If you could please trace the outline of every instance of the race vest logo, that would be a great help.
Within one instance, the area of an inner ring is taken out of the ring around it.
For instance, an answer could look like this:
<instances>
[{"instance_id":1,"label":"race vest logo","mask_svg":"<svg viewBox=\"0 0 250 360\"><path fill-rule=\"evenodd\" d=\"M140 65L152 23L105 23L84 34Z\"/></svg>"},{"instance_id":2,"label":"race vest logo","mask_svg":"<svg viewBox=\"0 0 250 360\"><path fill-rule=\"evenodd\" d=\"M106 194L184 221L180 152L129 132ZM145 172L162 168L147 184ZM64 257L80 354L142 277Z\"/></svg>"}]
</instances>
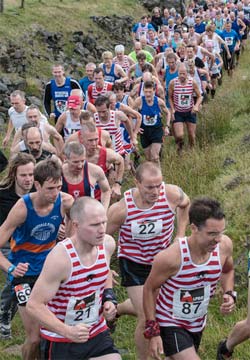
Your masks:
<instances>
[{"instance_id":1,"label":"race vest logo","mask_svg":"<svg viewBox=\"0 0 250 360\"><path fill-rule=\"evenodd\" d=\"M199 289L189 290L191 291L181 290L180 293L180 301L183 302L190 302L190 303L199 301L203 301L204 299L204 288L197 288Z\"/></svg>"},{"instance_id":2,"label":"race vest logo","mask_svg":"<svg viewBox=\"0 0 250 360\"><path fill-rule=\"evenodd\" d=\"M32 229L31 233L31 237L35 238L37 240L41 241L45 241L49 239L51 235L55 233L55 227L53 224L49 223L41 223L43 224L39 224Z\"/></svg>"}]
</instances>

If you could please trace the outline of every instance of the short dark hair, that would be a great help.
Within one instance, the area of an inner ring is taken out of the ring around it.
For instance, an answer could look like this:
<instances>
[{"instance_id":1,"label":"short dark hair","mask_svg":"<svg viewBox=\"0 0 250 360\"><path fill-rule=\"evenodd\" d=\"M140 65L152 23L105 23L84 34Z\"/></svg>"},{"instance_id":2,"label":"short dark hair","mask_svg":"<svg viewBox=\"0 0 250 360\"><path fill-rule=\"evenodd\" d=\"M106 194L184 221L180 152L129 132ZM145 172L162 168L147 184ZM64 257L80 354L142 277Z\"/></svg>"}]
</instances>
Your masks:
<instances>
[{"instance_id":1,"label":"short dark hair","mask_svg":"<svg viewBox=\"0 0 250 360\"><path fill-rule=\"evenodd\" d=\"M101 105L106 104L107 108L108 106L109 108L110 104L109 98L103 95L101 95L97 97L95 101L95 106L103 106Z\"/></svg>"},{"instance_id":2,"label":"short dark hair","mask_svg":"<svg viewBox=\"0 0 250 360\"><path fill-rule=\"evenodd\" d=\"M46 159L41 161L35 166L34 173L34 180L38 182L41 186L43 185L45 181L52 179L55 182L59 181L62 177L62 169L61 165L58 160L48 159Z\"/></svg>"},{"instance_id":3,"label":"short dark hair","mask_svg":"<svg viewBox=\"0 0 250 360\"><path fill-rule=\"evenodd\" d=\"M98 67L96 68L95 68L93 73L96 74L102 73L104 77L105 74L103 68L99 67Z\"/></svg>"},{"instance_id":4,"label":"short dark hair","mask_svg":"<svg viewBox=\"0 0 250 360\"><path fill-rule=\"evenodd\" d=\"M206 197L201 197L203 198L198 198L193 200L190 207L189 212L189 220L190 224L194 224L195 225L199 228L205 225L206 220L212 218L217 220L221 220L225 218L225 215L223 209L222 209L220 204L217 200Z\"/></svg>"}]
</instances>

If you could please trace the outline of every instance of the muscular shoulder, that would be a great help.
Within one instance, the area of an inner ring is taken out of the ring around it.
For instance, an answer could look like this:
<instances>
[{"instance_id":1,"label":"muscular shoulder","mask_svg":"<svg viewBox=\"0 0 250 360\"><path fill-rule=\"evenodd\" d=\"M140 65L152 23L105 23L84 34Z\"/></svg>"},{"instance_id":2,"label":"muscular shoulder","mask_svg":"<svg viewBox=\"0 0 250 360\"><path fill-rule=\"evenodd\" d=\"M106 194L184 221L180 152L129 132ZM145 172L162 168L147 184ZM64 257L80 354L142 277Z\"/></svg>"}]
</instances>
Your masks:
<instances>
[{"instance_id":1,"label":"muscular shoulder","mask_svg":"<svg viewBox=\"0 0 250 360\"><path fill-rule=\"evenodd\" d=\"M57 280L59 280L59 282L65 282L68 278L70 276L71 270L71 262L69 256L66 251L65 247L60 243L58 243L47 256L46 261L44 267L44 271L46 271L50 272L52 268L54 270L53 271L57 277Z\"/></svg>"},{"instance_id":2,"label":"muscular shoulder","mask_svg":"<svg viewBox=\"0 0 250 360\"><path fill-rule=\"evenodd\" d=\"M179 270L181 266L181 253L179 243L179 241L176 241L166 249L162 251L161 251L155 256L154 261L154 266L158 266L163 269L162 270L162 271L167 273L169 278L170 277L176 275Z\"/></svg>"},{"instance_id":3,"label":"muscular shoulder","mask_svg":"<svg viewBox=\"0 0 250 360\"><path fill-rule=\"evenodd\" d=\"M226 235L222 235L219 246L220 246L220 254L223 256L231 256L233 251L233 244L231 239Z\"/></svg>"},{"instance_id":4,"label":"muscular shoulder","mask_svg":"<svg viewBox=\"0 0 250 360\"><path fill-rule=\"evenodd\" d=\"M105 251L107 255L108 259L110 259L115 250L116 246L116 245L115 241L113 237L107 234L105 236L104 243Z\"/></svg>"},{"instance_id":5,"label":"muscular shoulder","mask_svg":"<svg viewBox=\"0 0 250 360\"><path fill-rule=\"evenodd\" d=\"M190 202L188 197L180 187L175 185L170 184L166 184L165 187L166 191L166 195L169 202L171 204L173 208L176 208L177 206L184 207L188 206L189 202Z\"/></svg>"},{"instance_id":6,"label":"muscular shoulder","mask_svg":"<svg viewBox=\"0 0 250 360\"><path fill-rule=\"evenodd\" d=\"M127 210L125 200L124 198L119 201L119 202L112 204L108 210L108 215L107 213L108 219L108 229L111 224L116 227L117 227L117 229L125 222L127 215Z\"/></svg>"},{"instance_id":7,"label":"muscular shoulder","mask_svg":"<svg viewBox=\"0 0 250 360\"><path fill-rule=\"evenodd\" d=\"M64 192L61 192L61 197L63 209L66 212L68 212L73 204L74 200L72 196L71 195Z\"/></svg>"},{"instance_id":8,"label":"muscular shoulder","mask_svg":"<svg viewBox=\"0 0 250 360\"><path fill-rule=\"evenodd\" d=\"M101 167L93 163L88 162L88 168L91 175L92 176L97 179L98 179L104 175L104 172Z\"/></svg>"}]
</instances>

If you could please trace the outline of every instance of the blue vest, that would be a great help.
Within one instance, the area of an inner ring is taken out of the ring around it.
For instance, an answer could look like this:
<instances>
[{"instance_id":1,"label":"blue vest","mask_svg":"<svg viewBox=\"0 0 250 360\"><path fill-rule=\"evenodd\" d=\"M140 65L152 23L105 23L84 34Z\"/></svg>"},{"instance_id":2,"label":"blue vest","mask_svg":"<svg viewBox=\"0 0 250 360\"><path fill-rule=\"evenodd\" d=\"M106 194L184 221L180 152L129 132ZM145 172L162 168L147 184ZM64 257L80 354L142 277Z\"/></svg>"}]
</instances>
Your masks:
<instances>
[{"instance_id":1,"label":"blue vest","mask_svg":"<svg viewBox=\"0 0 250 360\"><path fill-rule=\"evenodd\" d=\"M61 214L61 196L59 193L53 208L49 214L45 216L41 216L37 214L34 208L29 194L25 194L23 199L27 209L27 216L25 221L21 226L17 227L12 236L11 243L11 251L9 257L10 262L16 266L19 262L29 263L28 270L25 275L31 276L40 274L46 257L55 245L58 231L63 218Z\"/></svg>"},{"instance_id":2,"label":"blue vest","mask_svg":"<svg viewBox=\"0 0 250 360\"><path fill-rule=\"evenodd\" d=\"M50 83L51 85L51 96L54 102L54 111L56 115L57 119L67 108L67 100L70 94L71 90L70 77L66 77L64 86L57 86L56 82L53 78Z\"/></svg>"},{"instance_id":3,"label":"blue vest","mask_svg":"<svg viewBox=\"0 0 250 360\"><path fill-rule=\"evenodd\" d=\"M149 126L151 126L158 127L162 125L161 118L161 111L158 103L158 99L155 95L153 105L148 105L146 101L145 96L142 96L142 107L140 111L140 112L142 116L142 127Z\"/></svg>"},{"instance_id":4,"label":"blue vest","mask_svg":"<svg viewBox=\"0 0 250 360\"><path fill-rule=\"evenodd\" d=\"M174 73L170 73L169 68L167 65L165 72L165 76L166 92L166 104L169 109L170 107L170 105L168 97L168 89L170 81L177 77L178 77L178 71L177 69Z\"/></svg>"},{"instance_id":5,"label":"blue vest","mask_svg":"<svg viewBox=\"0 0 250 360\"><path fill-rule=\"evenodd\" d=\"M115 75L115 65L113 62L109 73L107 73L106 66L107 65L103 64L104 76L104 80L108 82L113 83L120 78Z\"/></svg>"}]
</instances>

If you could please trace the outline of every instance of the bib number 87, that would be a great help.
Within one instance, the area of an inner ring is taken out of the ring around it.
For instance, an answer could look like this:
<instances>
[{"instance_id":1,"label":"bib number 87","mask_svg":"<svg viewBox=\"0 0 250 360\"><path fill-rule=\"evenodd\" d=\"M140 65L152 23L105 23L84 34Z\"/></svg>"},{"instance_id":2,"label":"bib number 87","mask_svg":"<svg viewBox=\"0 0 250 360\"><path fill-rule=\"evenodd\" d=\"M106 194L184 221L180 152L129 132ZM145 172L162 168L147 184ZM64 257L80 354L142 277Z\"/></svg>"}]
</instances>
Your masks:
<instances>
[{"instance_id":1,"label":"bib number 87","mask_svg":"<svg viewBox=\"0 0 250 360\"><path fill-rule=\"evenodd\" d=\"M186 302L184 303L183 304L182 309L182 313L186 315L191 313L192 311L195 315L197 313L199 308L201 304L201 302L190 303Z\"/></svg>"}]
</instances>

